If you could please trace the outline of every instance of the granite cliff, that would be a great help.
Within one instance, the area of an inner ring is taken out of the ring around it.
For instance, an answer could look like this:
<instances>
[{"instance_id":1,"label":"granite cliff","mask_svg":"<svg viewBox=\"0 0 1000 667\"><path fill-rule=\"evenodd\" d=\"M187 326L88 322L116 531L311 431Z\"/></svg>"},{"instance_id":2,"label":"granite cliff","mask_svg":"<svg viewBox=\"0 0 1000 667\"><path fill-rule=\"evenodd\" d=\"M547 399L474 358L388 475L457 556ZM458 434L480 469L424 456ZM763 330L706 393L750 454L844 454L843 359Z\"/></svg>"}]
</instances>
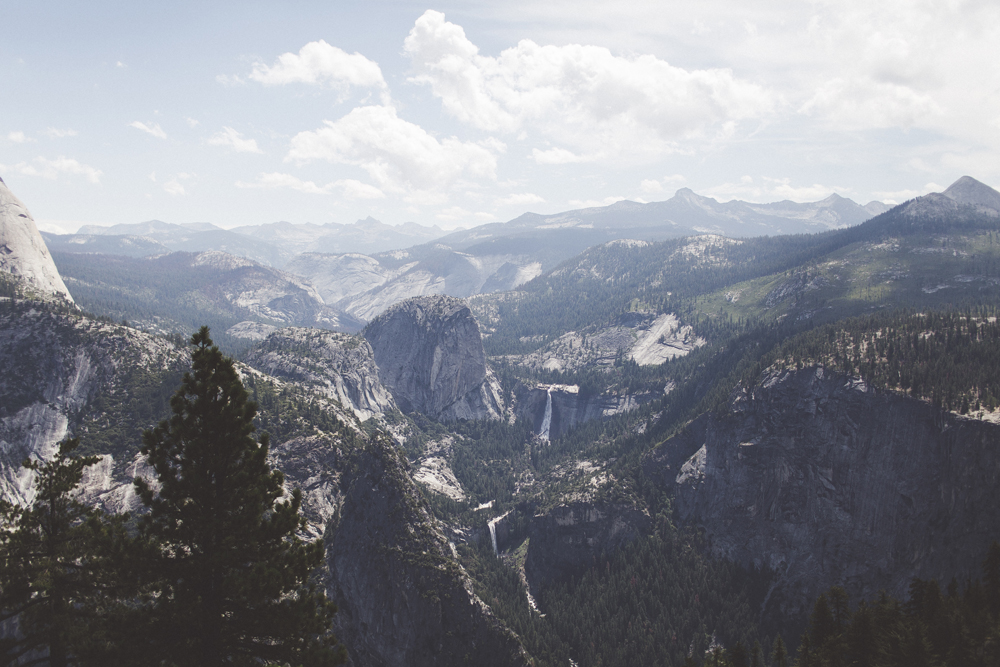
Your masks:
<instances>
[{"instance_id":1,"label":"granite cliff","mask_svg":"<svg viewBox=\"0 0 1000 667\"><path fill-rule=\"evenodd\" d=\"M465 302L455 298L442 296L415 297L395 305L370 323L363 334L371 345L381 381L392 394L397 404L405 412L421 412L441 421L468 419L499 418L504 409L499 386L487 368L479 326Z\"/></svg>"},{"instance_id":2,"label":"granite cliff","mask_svg":"<svg viewBox=\"0 0 1000 667\"><path fill-rule=\"evenodd\" d=\"M28 209L8 188L0 178L0 274L9 274L39 297L64 299L69 302L73 300L56 267Z\"/></svg>"},{"instance_id":3,"label":"granite cliff","mask_svg":"<svg viewBox=\"0 0 1000 667\"><path fill-rule=\"evenodd\" d=\"M353 411L361 421L396 408L392 396L380 383L372 348L363 337L321 330L290 327L278 330L249 350L243 357L247 364L271 376L308 385L314 387Z\"/></svg>"},{"instance_id":4,"label":"granite cliff","mask_svg":"<svg viewBox=\"0 0 1000 667\"><path fill-rule=\"evenodd\" d=\"M833 585L844 585L851 594L870 598L881 588L903 599L912 577L944 581L978 575L981 558L1000 531L1000 425L961 417L916 399L867 387L864 382L814 366L797 369L771 368L751 387L734 393L725 414L706 414L659 448L647 459L647 473L674 494L676 510L683 521L703 527L715 554L749 566L769 568L778 575L768 603L772 611L803 614L816 594Z\"/></svg>"}]
</instances>

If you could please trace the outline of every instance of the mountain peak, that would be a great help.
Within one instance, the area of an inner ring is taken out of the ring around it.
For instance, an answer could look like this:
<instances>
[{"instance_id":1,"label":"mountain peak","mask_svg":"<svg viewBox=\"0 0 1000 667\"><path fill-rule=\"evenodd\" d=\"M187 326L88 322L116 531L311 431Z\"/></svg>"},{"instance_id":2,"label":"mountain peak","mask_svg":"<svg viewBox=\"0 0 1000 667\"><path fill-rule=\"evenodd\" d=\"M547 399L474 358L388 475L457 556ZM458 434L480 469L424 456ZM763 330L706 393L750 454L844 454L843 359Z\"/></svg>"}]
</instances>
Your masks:
<instances>
[{"instance_id":1,"label":"mountain peak","mask_svg":"<svg viewBox=\"0 0 1000 667\"><path fill-rule=\"evenodd\" d=\"M356 221L355 225L360 228L373 229L380 228L385 226L382 222L376 219L371 216L369 216L362 220L360 219Z\"/></svg>"},{"instance_id":2,"label":"mountain peak","mask_svg":"<svg viewBox=\"0 0 1000 667\"><path fill-rule=\"evenodd\" d=\"M961 177L945 190L943 194L960 204L971 206L982 206L1000 211L1000 192L967 175Z\"/></svg>"},{"instance_id":3,"label":"mountain peak","mask_svg":"<svg viewBox=\"0 0 1000 667\"><path fill-rule=\"evenodd\" d=\"M38 230L32 217L25 206L7 187L0 179L0 271L15 276L33 288L47 294L55 294L73 303L73 299L61 278L44 241Z\"/></svg>"}]
</instances>

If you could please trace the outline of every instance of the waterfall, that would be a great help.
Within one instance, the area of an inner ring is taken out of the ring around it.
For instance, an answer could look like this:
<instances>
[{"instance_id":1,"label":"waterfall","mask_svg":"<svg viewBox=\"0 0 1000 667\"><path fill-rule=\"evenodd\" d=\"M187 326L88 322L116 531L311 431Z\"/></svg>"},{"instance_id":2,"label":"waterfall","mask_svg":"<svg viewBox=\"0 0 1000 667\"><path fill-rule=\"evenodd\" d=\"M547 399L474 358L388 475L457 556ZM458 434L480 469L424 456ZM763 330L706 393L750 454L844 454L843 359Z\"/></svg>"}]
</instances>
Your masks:
<instances>
[{"instance_id":1,"label":"waterfall","mask_svg":"<svg viewBox=\"0 0 1000 667\"><path fill-rule=\"evenodd\" d=\"M552 413L552 389L550 386L547 391L547 396L545 409L539 434L542 439L548 441L550 438L550 433Z\"/></svg>"},{"instance_id":2,"label":"waterfall","mask_svg":"<svg viewBox=\"0 0 1000 667\"><path fill-rule=\"evenodd\" d=\"M509 510L505 513L488 521L488 528L490 533L494 554L498 557L498 546L496 534L496 525L502 520L510 514L514 510Z\"/></svg>"}]
</instances>

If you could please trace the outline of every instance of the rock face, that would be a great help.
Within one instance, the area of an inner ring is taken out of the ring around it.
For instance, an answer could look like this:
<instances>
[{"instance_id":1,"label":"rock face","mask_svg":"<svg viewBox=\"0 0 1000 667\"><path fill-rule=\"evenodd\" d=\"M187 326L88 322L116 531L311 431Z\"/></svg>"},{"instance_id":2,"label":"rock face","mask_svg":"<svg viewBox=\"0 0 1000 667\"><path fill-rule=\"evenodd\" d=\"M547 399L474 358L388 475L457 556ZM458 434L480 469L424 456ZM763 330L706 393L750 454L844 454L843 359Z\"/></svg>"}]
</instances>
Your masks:
<instances>
[{"instance_id":1,"label":"rock face","mask_svg":"<svg viewBox=\"0 0 1000 667\"><path fill-rule=\"evenodd\" d=\"M31 215L23 203L9 190L4 182L0 178L0 272L16 276L30 288L48 297L56 296L72 303L73 299L63 282Z\"/></svg>"},{"instance_id":2,"label":"rock face","mask_svg":"<svg viewBox=\"0 0 1000 667\"><path fill-rule=\"evenodd\" d=\"M473 593L468 577L452 558L451 549L422 500L419 492L406 473L407 463L391 443L376 441L356 451L343 481L344 501L342 509L328 525L325 536L329 569L333 583L328 593L340 608L335 620L337 635L344 641L355 664L376 667L420 665L527 665L529 660L514 635L502 625Z\"/></svg>"},{"instance_id":3,"label":"rock face","mask_svg":"<svg viewBox=\"0 0 1000 667\"><path fill-rule=\"evenodd\" d=\"M590 367L610 367L623 355L642 366L659 365L670 359L682 357L707 342L696 335L690 325L683 325L674 313L658 314L651 312L627 312L618 317L613 325L581 332L573 331L567 332L535 352L520 357L510 356L511 360L532 371L572 371Z\"/></svg>"},{"instance_id":4,"label":"rock face","mask_svg":"<svg viewBox=\"0 0 1000 667\"><path fill-rule=\"evenodd\" d=\"M281 373L302 373L308 380L297 382L272 378L244 365L237 366L246 381L277 383L283 394L279 412L264 415L282 430L271 439L271 463L284 472L286 488L302 488L307 534L325 536L328 568L317 575L339 607L335 628L356 665L527 665L529 661L517 639L473 593L470 580L457 561L424 499L410 477L408 464L388 436L364 434L346 410L328 397L337 392L334 369L338 360L352 369L352 352L372 369L371 352L362 339L294 329L283 335L298 354L267 356ZM47 460L55 453L56 443L68 434L81 436L81 453L101 455L100 463L87 469L80 497L111 512L138 509L132 478L151 474L138 452L141 431L167 415L169 399L190 359L170 342L124 326L98 322L61 307L30 301L0 301L0 432L0 497L21 505L33 501L32 475L25 475L21 463L26 457ZM298 409L306 404L326 414L325 431L299 422ZM138 412L144 415L121 424L117 417ZM303 362L312 358L319 366L313 369ZM150 409L136 410L149 401Z\"/></svg>"},{"instance_id":5,"label":"rock face","mask_svg":"<svg viewBox=\"0 0 1000 667\"><path fill-rule=\"evenodd\" d=\"M245 360L249 365L274 377L305 384L318 389L351 410L362 420L395 409L395 404L388 390L380 383L372 348L363 337L321 330L289 327L275 331L245 354Z\"/></svg>"},{"instance_id":6,"label":"rock face","mask_svg":"<svg viewBox=\"0 0 1000 667\"><path fill-rule=\"evenodd\" d=\"M751 390L733 396L726 416L706 415L679 436L667 441L650 459L648 473L674 492L676 508L683 520L704 526L715 553L744 564L772 568L778 575L769 603L777 612L806 613L801 607L830 585L844 585L852 595L870 597L882 588L902 599L912 577L943 580L976 576L988 545L1000 532L1000 425L959 417L913 399L869 388L859 380L826 372L822 366L801 370L768 370Z\"/></svg>"},{"instance_id":7,"label":"rock face","mask_svg":"<svg viewBox=\"0 0 1000 667\"><path fill-rule=\"evenodd\" d=\"M963 205L986 208L1000 211L1000 193L992 188L969 176L963 176L945 190L942 194Z\"/></svg>"},{"instance_id":8,"label":"rock face","mask_svg":"<svg viewBox=\"0 0 1000 667\"><path fill-rule=\"evenodd\" d=\"M521 385L515 393L517 397L516 413L531 420L534 432L549 440L555 439L563 435L579 423L596 419L606 419L620 413L635 409L658 396L653 394L616 395L610 394L581 394L578 385L543 385L531 388Z\"/></svg>"},{"instance_id":9,"label":"rock face","mask_svg":"<svg viewBox=\"0 0 1000 667\"><path fill-rule=\"evenodd\" d=\"M412 298L396 305L372 322L364 331L364 335L371 344L381 381L390 391L401 409L406 412L417 411L443 421L466 419L498 418L504 409L498 383L487 370L479 327L468 306L460 299L441 296Z\"/></svg>"},{"instance_id":10,"label":"rock face","mask_svg":"<svg viewBox=\"0 0 1000 667\"><path fill-rule=\"evenodd\" d=\"M937 217L949 215L963 207L970 207L980 214L996 217L1000 215L1000 192L968 176L963 176L941 193L930 193L905 204L905 214L914 217Z\"/></svg>"},{"instance_id":11,"label":"rock face","mask_svg":"<svg viewBox=\"0 0 1000 667\"><path fill-rule=\"evenodd\" d=\"M170 343L128 328L93 321L77 315L54 312L32 306L29 301L0 304L0 395L0 498L19 504L29 503L34 499L33 475L20 466L25 458L47 460L55 453L58 442L68 435L82 435L81 426L91 423L91 414L110 412L106 406L117 399L126 400L130 384L138 378L131 372L138 367L147 378L154 378L177 367L183 357ZM141 431L114 423L120 440L113 449L95 452L106 456L100 467L106 474L91 474L89 493L106 507L121 510L124 492L111 495L111 476L132 479L132 457L139 447ZM95 401L102 401L104 406L94 410ZM140 424L141 429L154 424Z\"/></svg>"}]
</instances>

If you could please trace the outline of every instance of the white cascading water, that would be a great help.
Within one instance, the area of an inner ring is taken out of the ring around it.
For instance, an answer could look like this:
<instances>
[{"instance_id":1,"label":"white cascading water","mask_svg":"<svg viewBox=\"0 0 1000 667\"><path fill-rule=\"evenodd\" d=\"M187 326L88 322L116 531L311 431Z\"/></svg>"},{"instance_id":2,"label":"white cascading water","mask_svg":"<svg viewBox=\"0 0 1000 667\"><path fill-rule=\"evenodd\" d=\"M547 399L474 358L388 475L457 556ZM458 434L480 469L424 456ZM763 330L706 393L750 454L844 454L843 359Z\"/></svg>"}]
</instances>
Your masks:
<instances>
[{"instance_id":1,"label":"white cascading water","mask_svg":"<svg viewBox=\"0 0 1000 667\"><path fill-rule=\"evenodd\" d=\"M539 434L542 439L548 441L550 438L550 433L552 413L552 389L550 386L547 391L547 397L545 409Z\"/></svg>"},{"instance_id":2,"label":"white cascading water","mask_svg":"<svg viewBox=\"0 0 1000 667\"><path fill-rule=\"evenodd\" d=\"M490 532L492 544L495 556L498 556L498 550L496 536L496 521L499 519L495 519L488 522L488 527Z\"/></svg>"}]
</instances>

